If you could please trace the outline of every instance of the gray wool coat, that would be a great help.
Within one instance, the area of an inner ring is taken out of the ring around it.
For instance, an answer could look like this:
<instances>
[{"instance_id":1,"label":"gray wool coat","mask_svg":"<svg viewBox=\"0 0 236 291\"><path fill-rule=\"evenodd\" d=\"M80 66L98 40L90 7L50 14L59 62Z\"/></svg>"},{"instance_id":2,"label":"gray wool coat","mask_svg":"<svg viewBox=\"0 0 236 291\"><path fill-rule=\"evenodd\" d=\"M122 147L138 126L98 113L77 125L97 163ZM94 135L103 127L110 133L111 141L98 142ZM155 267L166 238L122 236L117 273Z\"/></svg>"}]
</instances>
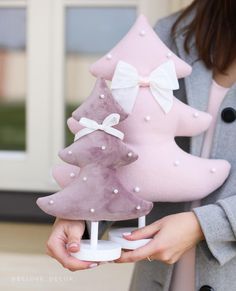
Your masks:
<instances>
[{"instance_id":1,"label":"gray wool coat","mask_svg":"<svg viewBox=\"0 0 236 291\"><path fill-rule=\"evenodd\" d=\"M236 120L230 123L226 123L221 116L222 110L226 108L236 109L236 83L228 92L223 101L218 112L217 121L210 158L220 158L228 160L231 164L231 173L223 185L201 201L201 206L192 209L198 218L206 239L198 244L196 250L196 275L195 282L196 290L207 291L236 291ZM203 111L207 111L209 91L212 79L212 72L206 68L202 62L198 58L193 39L192 41L190 55L186 54L183 47L184 37L180 32L174 40L170 35L171 28L178 14L174 14L158 21L155 27L155 31L168 47L182 59L191 65L193 69L192 74L183 80L180 80L180 90L175 92L175 96L184 102L195 108ZM150 262L145 260L136 263L129 291L168 291L174 265L168 265L159 261L154 261ZM191 202L171 203L165 203L155 203L151 212L147 217L147 224L157 220L167 215L190 210ZM203 143L204 133L194 137L177 137L176 141L180 147L191 154L199 156L201 152L201 148ZM100 225L100 236L111 223L103 221ZM186 23L182 22L180 29ZM189 21L187 18L185 22Z\"/></svg>"}]
</instances>

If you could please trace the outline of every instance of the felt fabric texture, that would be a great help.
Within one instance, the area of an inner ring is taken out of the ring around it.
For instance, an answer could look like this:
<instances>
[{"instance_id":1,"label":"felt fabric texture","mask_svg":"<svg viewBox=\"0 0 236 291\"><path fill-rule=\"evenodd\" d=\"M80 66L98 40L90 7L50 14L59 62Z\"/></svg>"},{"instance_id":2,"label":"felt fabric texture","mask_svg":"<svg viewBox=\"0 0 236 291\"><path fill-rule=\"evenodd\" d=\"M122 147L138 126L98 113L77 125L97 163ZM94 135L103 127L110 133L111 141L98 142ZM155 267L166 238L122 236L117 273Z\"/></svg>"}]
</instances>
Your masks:
<instances>
[{"instance_id":1,"label":"felt fabric texture","mask_svg":"<svg viewBox=\"0 0 236 291\"><path fill-rule=\"evenodd\" d=\"M78 177L80 170L81 169L77 166L75 166L68 164L64 163L59 165L54 165L51 170L52 176L57 183L61 188L63 188L69 184L74 180L74 178Z\"/></svg>"},{"instance_id":2,"label":"felt fabric texture","mask_svg":"<svg viewBox=\"0 0 236 291\"><path fill-rule=\"evenodd\" d=\"M62 190L50 196L39 198L37 201L38 206L44 211L49 214L61 218L75 220L88 220L93 221L108 220L113 221L131 219L146 215L151 211L153 204L144 200L126 189L115 175L119 167L128 166L138 158L137 154L124 144L124 142L118 138L101 130L97 130L80 138L68 147L58 152L61 159L74 166L62 166L53 173L59 184L65 186ZM84 117L92 119L99 123L111 112L119 113L122 120L128 116L114 99L108 89L104 80L98 79L92 92L88 99L74 112L74 116L79 118ZM99 110L93 107L98 101Z\"/></svg>"},{"instance_id":3,"label":"felt fabric texture","mask_svg":"<svg viewBox=\"0 0 236 291\"><path fill-rule=\"evenodd\" d=\"M169 113L166 115L151 96L148 88L141 88L140 93L137 98L133 112L126 120L119 124L118 129L125 133L124 142L136 152L138 153L139 158L127 168L118 169L118 176L126 187L131 191L138 186L140 189L138 195L144 199L155 202L175 202L199 200L208 195L223 184L229 174L230 168L230 162L220 159L206 159L191 155L183 151L176 143L174 139L175 136L192 136L197 135L206 130L210 124L212 118L208 113L197 110L189 106L174 98L173 102L173 106Z\"/></svg>"},{"instance_id":4,"label":"felt fabric texture","mask_svg":"<svg viewBox=\"0 0 236 291\"><path fill-rule=\"evenodd\" d=\"M116 177L116 172L114 168L105 168L95 163L81 168L78 179L76 178L62 190L57 193L37 200L37 203L41 209L47 213L54 216L66 219L77 220L86 220L93 221L108 220L112 221L132 219L140 216L147 215L150 211L152 207L152 203L145 201L126 190L122 184ZM119 193L114 193L114 189L118 189ZM86 182L82 179L86 177ZM53 204L49 203L53 200Z\"/></svg>"},{"instance_id":5,"label":"felt fabric texture","mask_svg":"<svg viewBox=\"0 0 236 291\"><path fill-rule=\"evenodd\" d=\"M59 151L59 157L64 161L75 166L84 167L89 164L96 163L102 166L102 167L117 168L127 165L135 161L138 157L136 153L124 144L124 142L117 138L113 136L102 131L99 130L87 135L76 141L66 148ZM132 156L127 155L132 152ZM102 148L105 147L105 149Z\"/></svg>"},{"instance_id":6,"label":"felt fabric texture","mask_svg":"<svg viewBox=\"0 0 236 291\"><path fill-rule=\"evenodd\" d=\"M127 167L117 168L117 174L119 178L128 190L133 192L143 199L154 202L176 202L197 200L207 196L210 193L222 185L229 173L230 169L230 165L228 161L219 159L206 159L191 155L179 148L174 139L175 136L188 136L197 135L206 130L209 126L212 118L210 114L195 109L185 104L174 97L173 104L173 109L166 115L151 96L147 88L141 88L131 115L117 126L118 129L125 133L124 143L134 151L138 153L138 159ZM75 133L79 127L78 121L70 119L70 129Z\"/></svg>"},{"instance_id":7,"label":"felt fabric texture","mask_svg":"<svg viewBox=\"0 0 236 291\"><path fill-rule=\"evenodd\" d=\"M140 15L130 30L118 44L113 49L100 59L90 66L90 72L95 76L104 78L111 81L118 61L121 60L130 64L136 68L140 75L145 76L149 75L151 71L152 71L158 67L168 59L172 59L175 65L178 78L182 78L185 77L191 73L191 67L172 52L169 49L159 38L149 23L144 15Z\"/></svg>"}]
</instances>

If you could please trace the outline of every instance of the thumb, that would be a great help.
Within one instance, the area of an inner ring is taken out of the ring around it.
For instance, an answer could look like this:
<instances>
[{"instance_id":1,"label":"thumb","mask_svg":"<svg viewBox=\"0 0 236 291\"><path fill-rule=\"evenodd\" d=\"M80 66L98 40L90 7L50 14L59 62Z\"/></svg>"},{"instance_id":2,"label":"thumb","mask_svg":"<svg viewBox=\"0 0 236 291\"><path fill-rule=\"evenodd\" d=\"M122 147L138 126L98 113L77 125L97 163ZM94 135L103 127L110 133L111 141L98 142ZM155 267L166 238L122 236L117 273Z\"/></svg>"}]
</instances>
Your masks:
<instances>
[{"instance_id":1,"label":"thumb","mask_svg":"<svg viewBox=\"0 0 236 291\"><path fill-rule=\"evenodd\" d=\"M80 249L80 242L83 234L79 226L78 225L69 229L67 236L68 238L67 246L67 250L70 252L78 252Z\"/></svg>"},{"instance_id":2,"label":"thumb","mask_svg":"<svg viewBox=\"0 0 236 291\"><path fill-rule=\"evenodd\" d=\"M156 234L156 232L160 230L161 225L159 221L157 221L147 226L140 228L139 228L135 230L130 233L123 233L123 235L126 239L130 240L134 240L150 238Z\"/></svg>"}]
</instances>

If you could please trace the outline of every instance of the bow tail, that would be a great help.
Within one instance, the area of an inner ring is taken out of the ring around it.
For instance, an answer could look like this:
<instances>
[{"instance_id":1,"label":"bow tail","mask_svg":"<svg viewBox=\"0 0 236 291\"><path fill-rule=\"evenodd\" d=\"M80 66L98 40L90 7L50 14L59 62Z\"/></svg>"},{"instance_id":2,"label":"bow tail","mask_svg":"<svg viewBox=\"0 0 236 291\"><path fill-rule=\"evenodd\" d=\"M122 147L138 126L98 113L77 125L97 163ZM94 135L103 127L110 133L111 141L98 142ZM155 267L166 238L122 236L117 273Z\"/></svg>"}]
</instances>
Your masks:
<instances>
[{"instance_id":1,"label":"bow tail","mask_svg":"<svg viewBox=\"0 0 236 291\"><path fill-rule=\"evenodd\" d=\"M163 111L167 114L171 109L173 105L173 100L174 96L173 95L173 91L170 89L164 89L158 88L158 91L151 87L150 90L151 88L152 95L153 95L155 99L161 107Z\"/></svg>"},{"instance_id":2,"label":"bow tail","mask_svg":"<svg viewBox=\"0 0 236 291\"><path fill-rule=\"evenodd\" d=\"M78 133L77 132L74 138L74 142L81 138L82 137L91 133L95 131L95 129L85 128L81 129Z\"/></svg>"},{"instance_id":3,"label":"bow tail","mask_svg":"<svg viewBox=\"0 0 236 291\"><path fill-rule=\"evenodd\" d=\"M114 136L122 140L123 140L124 136L124 133L114 128L108 127L104 129L104 131L109 134Z\"/></svg>"}]
</instances>

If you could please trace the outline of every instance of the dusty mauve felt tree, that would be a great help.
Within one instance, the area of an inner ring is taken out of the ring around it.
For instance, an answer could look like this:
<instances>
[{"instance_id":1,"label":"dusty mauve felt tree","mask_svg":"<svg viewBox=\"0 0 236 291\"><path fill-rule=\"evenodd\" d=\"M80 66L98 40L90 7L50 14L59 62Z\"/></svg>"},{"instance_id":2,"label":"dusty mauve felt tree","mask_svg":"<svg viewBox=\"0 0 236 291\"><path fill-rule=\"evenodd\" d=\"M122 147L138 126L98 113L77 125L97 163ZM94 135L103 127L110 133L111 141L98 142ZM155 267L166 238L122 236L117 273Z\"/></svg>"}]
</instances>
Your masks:
<instances>
[{"instance_id":1,"label":"dusty mauve felt tree","mask_svg":"<svg viewBox=\"0 0 236 291\"><path fill-rule=\"evenodd\" d=\"M149 213L152 207L152 203L143 200L131 192L128 192L116 176L116 172L119 167L127 166L139 157L134 152L122 142L123 136L121 132L112 127L127 118L127 114L114 99L106 85L104 80L98 79L91 94L85 102L76 110L76 116L79 116L80 123L85 126L75 135L75 142L66 148L60 151L59 155L63 161L80 168L80 170L70 171L69 175L71 182L66 184L62 190L52 195L38 199L37 204L42 210L51 215L61 218L75 220L87 220L92 222L92 227L91 242L97 247L97 222L103 220L109 220L113 221L130 219L144 216ZM83 256L84 251L82 243L80 252L76 255L81 259L92 260L115 259L106 256L104 242L100 254L98 248ZM67 174L68 167L61 168L62 173ZM116 259L119 252L115 252Z\"/></svg>"}]
</instances>

